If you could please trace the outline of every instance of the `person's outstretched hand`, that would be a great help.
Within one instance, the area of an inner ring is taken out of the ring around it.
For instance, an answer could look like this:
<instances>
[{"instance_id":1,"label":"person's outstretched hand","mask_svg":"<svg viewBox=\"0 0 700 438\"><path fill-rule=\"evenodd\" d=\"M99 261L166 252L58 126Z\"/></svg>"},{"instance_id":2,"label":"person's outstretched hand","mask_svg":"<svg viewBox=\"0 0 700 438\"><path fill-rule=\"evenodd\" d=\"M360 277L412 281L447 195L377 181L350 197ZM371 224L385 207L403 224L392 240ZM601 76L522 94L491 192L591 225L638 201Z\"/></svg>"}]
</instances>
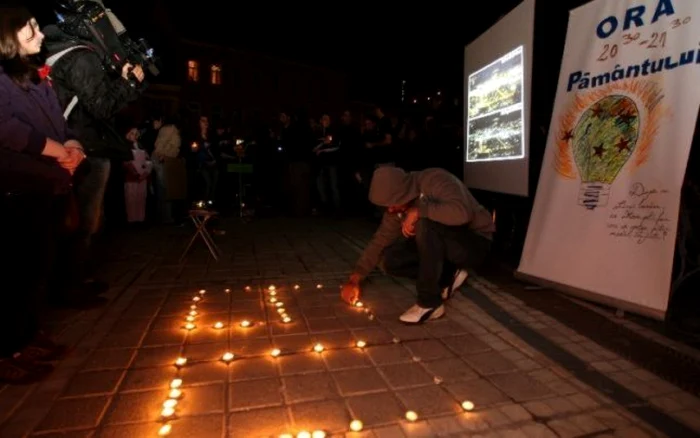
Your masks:
<instances>
[{"instance_id":1,"label":"person's outstretched hand","mask_svg":"<svg viewBox=\"0 0 700 438\"><path fill-rule=\"evenodd\" d=\"M341 299L348 304L353 305L360 299L361 291L359 283L359 279L356 275L352 275L347 283L342 286L341 291Z\"/></svg>"}]
</instances>

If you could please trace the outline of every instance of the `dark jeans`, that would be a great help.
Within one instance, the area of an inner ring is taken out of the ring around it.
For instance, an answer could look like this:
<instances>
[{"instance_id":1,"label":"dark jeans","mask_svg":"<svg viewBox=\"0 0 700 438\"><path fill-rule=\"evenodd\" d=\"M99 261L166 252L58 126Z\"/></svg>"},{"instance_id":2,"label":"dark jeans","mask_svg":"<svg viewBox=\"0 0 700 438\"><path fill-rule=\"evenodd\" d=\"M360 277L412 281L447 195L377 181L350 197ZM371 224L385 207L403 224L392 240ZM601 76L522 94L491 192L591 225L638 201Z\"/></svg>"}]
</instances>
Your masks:
<instances>
[{"instance_id":1,"label":"dark jeans","mask_svg":"<svg viewBox=\"0 0 700 438\"><path fill-rule=\"evenodd\" d=\"M417 292L417 305L428 308L437 307L442 303L441 290L450 285L457 269L471 270L479 267L484 261L490 249L491 240L477 234L465 226L454 227L445 225L426 219L420 219L417 224L415 238L408 239L402 238L384 250L380 264L383 271L389 275L415 279Z\"/></svg>"},{"instance_id":2,"label":"dark jeans","mask_svg":"<svg viewBox=\"0 0 700 438\"><path fill-rule=\"evenodd\" d=\"M332 206L336 212L340 210L341 204L340 192L337 166L333 165L324 165L319 171L316 183L321 203L326 207Z\"/></svg>"},{"instance_id":3,"label":"dark jeans","mask_svg":"<svg viewBox=\"0 0 700 438\"><path fill-rule=\"evenodd\" d=\"M57 245L57 256L52 284L51 300L60 300L71 294L76 287L86 279L91 278L101 263L100 259L102 254L94 250L94 241L103 224L104 214L104 200L111 169L111 163L109 159L92 157L86 159L89 163L89 171L76 185L74 189L75 197L78 207L79 223L76 231L68 233L63 232L58 236Z\"/></svg>"},{"instance_id":4,"label":"dark jeans","mask_svg":"<svg viewBox=\"0 0 700 438\"><path fill-rule=\"evenodd\" d=\"M299 217L307 216L310 212L311 208L311 168L309 163L305 161L294 161L289 163L288 168L288 189L290 206L293 213Z\"/></svg>"},{"instance_id":5,"label":"dark jeans","mask_svg":"<svg viewBox=\"0 0 700 438\"><path fill-rule=\"evenodd\" d=\"M2 281L2 302L3 314L0 320L0 358L10 356L25 347L35 337L39 324L39 315L44 306L45 288L53 252L53 233L55 222L53 211L55 197L50 195L14 195L0 194L0 277Z\"/></svg>"}]
</instances>

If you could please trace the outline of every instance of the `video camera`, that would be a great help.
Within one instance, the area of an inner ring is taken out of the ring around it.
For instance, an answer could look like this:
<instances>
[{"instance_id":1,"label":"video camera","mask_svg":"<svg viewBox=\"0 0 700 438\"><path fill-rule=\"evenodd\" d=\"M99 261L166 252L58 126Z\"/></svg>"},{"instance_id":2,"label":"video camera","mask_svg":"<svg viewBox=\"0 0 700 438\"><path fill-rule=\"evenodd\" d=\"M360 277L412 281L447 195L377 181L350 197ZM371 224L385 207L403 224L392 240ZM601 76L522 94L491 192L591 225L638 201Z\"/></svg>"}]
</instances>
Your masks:
<instances>
[{"instance_id":1,"label":"video camera","mask_svg":"<svg viewBox=\"0 0 700 438\"><path fill-rule=\"evenodd\" d=\"M78 36L92 42L95 47L103 52L105 63L110 70L120 75L124 64L141 65L144 70L154 76L160 75L159 61L153 49L144 38L135 41L130 38L124 26L112 11L104 6L101 0L55 0L58 8L55 12L58 20L59 27L71 35ZM135 87L139 82L130 74L130 84Z\"/></svg>"}]
</instances>

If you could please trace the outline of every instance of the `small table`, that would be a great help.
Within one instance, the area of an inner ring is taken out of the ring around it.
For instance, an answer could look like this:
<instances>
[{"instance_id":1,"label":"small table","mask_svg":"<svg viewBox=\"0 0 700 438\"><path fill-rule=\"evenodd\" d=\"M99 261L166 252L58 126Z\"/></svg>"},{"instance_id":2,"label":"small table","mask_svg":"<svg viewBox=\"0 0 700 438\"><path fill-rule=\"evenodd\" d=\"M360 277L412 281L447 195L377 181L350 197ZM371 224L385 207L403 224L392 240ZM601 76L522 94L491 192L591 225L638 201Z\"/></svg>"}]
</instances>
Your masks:
<instances>
[{"instance_id":1,"label":"small table","mask_svg":"<svg viewBox=\"0 0 700 438\"><path fill-rule=\"evenodd\" d=\"M219 258L219 250L212 238L206 227L208 221L218 215L216 211L204 209L193 209L189 211L189 216L195 226L195 232L183 253L180 259L180 263L182 263L199 235L207 246L211 254L217 262Z\"/></svg>"}]
</instances>

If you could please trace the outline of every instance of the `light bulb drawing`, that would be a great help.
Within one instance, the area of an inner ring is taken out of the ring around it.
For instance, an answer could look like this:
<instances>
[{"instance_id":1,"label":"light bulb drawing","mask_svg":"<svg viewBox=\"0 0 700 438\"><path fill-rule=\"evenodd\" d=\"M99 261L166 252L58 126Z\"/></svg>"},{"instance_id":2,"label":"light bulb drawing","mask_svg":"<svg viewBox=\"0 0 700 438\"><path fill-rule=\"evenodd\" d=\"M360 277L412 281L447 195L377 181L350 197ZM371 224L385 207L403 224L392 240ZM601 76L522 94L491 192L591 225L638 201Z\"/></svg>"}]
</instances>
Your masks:
<instances>
[{"instance_id":1,"label":"light bulb drawing","mask_svg":"<svg viewBox=\"0 0 700 438\"><path fill-rule=\"evenodd\" d=\"M640 131L640 112L634 101L629 97L617 93L602 98L585 110L573 130L565 132L562 140L570 142L574 161L578 169L581 183L579 191L578 204L590 210L607 205L611 186L635 150Z\"/></svg>"}]
</instances>

